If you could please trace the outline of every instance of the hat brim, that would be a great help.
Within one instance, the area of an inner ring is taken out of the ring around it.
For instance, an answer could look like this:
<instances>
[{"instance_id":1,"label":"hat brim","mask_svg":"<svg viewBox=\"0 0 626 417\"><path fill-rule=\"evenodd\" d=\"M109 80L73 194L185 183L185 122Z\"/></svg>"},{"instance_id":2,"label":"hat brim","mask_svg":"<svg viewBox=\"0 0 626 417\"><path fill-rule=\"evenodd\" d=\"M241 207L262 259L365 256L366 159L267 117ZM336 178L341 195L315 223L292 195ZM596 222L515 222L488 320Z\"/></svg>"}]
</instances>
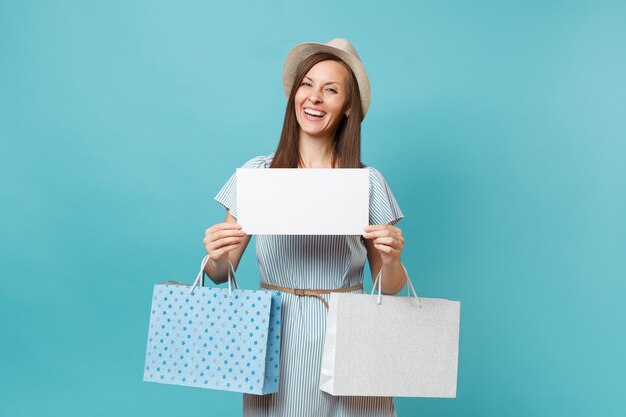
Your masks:
<instances>
[{"instance_id":1,"label":"hat brim","mask_svg":"<svg viewBox=\"0 0 626 417\"><path fill-rule=\"evenodd\" d=\"M364 118L369 108L370 100L370 85L368 77L364 67L359 58L340 49L320 43L307 42L296 45L289 53L285 62L283 74L283 87L286 96L288 99L293 85L296 71L300 63L309 56L315 53L328 53L337 56L348 65L354 74L358 84L360 93L363 113Z\"/></svg>"}]
</instances>

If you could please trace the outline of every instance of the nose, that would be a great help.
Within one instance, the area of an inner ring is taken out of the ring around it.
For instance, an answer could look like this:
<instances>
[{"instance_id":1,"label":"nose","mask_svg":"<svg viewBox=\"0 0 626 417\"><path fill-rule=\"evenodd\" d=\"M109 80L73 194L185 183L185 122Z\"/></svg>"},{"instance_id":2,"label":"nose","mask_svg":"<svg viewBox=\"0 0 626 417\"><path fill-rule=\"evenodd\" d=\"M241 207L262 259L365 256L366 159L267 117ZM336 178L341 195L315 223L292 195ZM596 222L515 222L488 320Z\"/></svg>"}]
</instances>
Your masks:
<instances>
[{"instance_id":1,"label":"nose","mask_svg":"<svg viewBox=\"0 0 626 417\"><path fill-rule=\"evenodd\" d=\"M316 104L320 102L322 102L321 101L320 97L317 91L313 90L312 90L309 95L308 99L311 103Z\"/></svg>"}]
</instances>

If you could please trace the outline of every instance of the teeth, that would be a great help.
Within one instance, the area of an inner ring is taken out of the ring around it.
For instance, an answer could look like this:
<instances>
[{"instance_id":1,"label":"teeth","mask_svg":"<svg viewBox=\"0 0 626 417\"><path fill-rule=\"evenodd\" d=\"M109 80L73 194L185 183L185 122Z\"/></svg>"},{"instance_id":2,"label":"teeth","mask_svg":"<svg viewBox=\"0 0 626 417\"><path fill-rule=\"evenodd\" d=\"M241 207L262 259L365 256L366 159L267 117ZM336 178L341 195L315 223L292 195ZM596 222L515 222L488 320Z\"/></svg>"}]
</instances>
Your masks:
<instances>
[{"instance_id":1,"label":"teeth","mask_svg":"<svg viewBox=\"0 0 626 417\"><path fill-rule=\"evenodd\" d=\"M309 115L320 117L323 117L325 114L325 112L313 110L311 109L305 109L304 112Z\"/></svg>"}]
</instances>

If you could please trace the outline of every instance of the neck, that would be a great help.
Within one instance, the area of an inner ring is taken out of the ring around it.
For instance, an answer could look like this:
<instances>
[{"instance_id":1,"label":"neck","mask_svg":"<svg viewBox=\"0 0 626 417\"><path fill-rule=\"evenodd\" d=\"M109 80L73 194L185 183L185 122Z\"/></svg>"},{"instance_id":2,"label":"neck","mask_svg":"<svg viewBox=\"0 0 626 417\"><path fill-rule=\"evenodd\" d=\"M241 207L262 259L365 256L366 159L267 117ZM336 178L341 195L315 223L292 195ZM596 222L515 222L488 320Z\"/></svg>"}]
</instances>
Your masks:
<instances>
[{"instance_id":1,"label":"neck","mask_svg":"<svg viewBox=\"0 0 626 417\"><path fill-rule=\"evenodd\" d=\"M334 145L333 147L334 138L312 138L301 131L299 141L299 151L302 164L302 168L332 168L333 151Z\"/></svg>"}]
</instances>

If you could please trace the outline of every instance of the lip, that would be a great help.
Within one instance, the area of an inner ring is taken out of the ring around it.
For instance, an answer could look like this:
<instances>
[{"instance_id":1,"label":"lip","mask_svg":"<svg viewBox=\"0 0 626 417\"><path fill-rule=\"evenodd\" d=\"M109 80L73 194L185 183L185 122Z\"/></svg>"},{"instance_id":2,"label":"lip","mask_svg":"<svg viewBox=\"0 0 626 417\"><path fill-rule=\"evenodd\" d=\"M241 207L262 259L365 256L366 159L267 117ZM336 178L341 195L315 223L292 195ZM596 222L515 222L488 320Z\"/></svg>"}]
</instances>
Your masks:
<instances>
[{"instance_id":1,"label":"lip","mask_svg":"<svg viewBox=\"0 0 626 417\"><path fill-rule=\"evenodd\" d=\"M318 108L312 107L306 106L308 107L304 107L302 112L303 116L305 119L310 121L317 122L324 120L327 114L324 110ZM324 116L320 117L310 116L312 115L307 114L305 110L311 110L324 113Z\"/></svg>"}]
</instances>

